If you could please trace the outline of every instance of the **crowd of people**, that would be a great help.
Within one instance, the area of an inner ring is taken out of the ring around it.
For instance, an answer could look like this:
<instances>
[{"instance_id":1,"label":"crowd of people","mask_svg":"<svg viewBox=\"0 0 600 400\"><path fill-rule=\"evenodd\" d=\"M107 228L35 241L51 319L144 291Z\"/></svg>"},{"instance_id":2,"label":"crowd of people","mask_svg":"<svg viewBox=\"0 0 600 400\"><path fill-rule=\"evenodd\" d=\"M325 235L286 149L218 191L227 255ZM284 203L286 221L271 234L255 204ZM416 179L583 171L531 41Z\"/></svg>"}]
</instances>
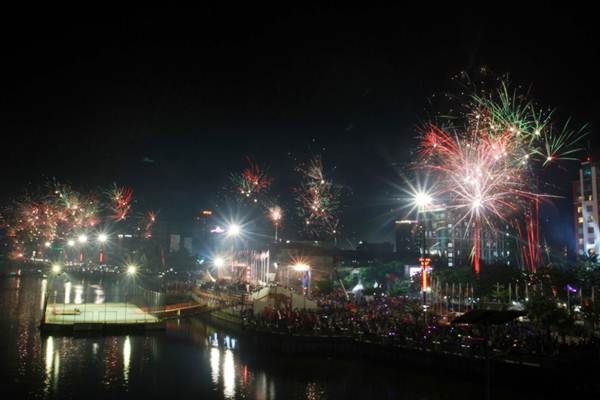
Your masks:
<instances>
[{"instance_id":1,"label":"crowd of people","mask_svg":"<svg viewBox=\"0 0 600 400\"><path fill-rule=\"evenodd\" d=\"M529 323L513 321L503 324L487 326L449 323L446 319L429 312L425 314L419 302L405 297L348 295L342 291L335 291L330 294L316 297L318 308L314 310L292 308L287 306L277 308L267 307L262 312L255 314L249 309L244 318L246 327L250 329L299 335L343 336L355 339L380 343L451 352L468 353L472 355L504 355L508 354L531 355L552 355L574 353L598 354L598 343L591 338L568 341L559 335L552 334Z\"/></svg>"}]
</instances>

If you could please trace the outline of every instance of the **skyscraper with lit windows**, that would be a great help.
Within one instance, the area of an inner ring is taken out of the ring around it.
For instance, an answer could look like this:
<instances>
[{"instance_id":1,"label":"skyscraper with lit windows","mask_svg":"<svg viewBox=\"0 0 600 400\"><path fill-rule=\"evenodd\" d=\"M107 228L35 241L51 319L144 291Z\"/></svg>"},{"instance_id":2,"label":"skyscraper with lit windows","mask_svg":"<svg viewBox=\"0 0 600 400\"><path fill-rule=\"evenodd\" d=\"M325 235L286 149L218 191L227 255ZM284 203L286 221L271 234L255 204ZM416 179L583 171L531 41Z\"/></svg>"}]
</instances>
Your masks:
<instances>
[{"instance_id":1,"label":"skyscraper with lit windows","mask_svg":"<svg viewBox=\"0 0 600 400\"><path fill-rule=\"evenodd\" d=\"M591 156L581 163L579 174L579 179L573 183L573 198L574 202L576 243L577 254L582 255L591 255L600 253L600 232L598 222L598 212L599 206L598 187L600 182L598 172L598 166L596 162L593 162Z\"/></svg>"}]
</instances>

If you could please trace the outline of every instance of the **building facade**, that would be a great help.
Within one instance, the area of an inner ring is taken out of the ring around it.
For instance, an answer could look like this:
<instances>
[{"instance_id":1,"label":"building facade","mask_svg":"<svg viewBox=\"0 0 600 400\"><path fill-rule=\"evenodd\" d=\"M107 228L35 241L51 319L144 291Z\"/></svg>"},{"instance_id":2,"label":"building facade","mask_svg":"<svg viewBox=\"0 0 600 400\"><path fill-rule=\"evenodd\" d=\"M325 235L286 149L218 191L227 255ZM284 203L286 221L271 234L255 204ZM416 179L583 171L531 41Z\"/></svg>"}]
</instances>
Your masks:
<instances>
[{"instance_id":1,"label":"building facade","mask_svg":"<svg viewBox=\"0 0 600 400\"><path fill-rule=\"evenodd\" d=\"M419 248L417 239L418 223L416 220L397 220L395 223L395 250L400 258L418 257L419 253Z\"/></svg>"},{"instance_id":2,"label":"building facade","mask_svg":"<svg viewBox=\"0 0 600 400\"><path fill-rule=\"evenodd\" d=\"M450 267L467 265L471 263L473 249L475 228L474 223L462 218L460 213L443 205L439 205L419 210L416 231L416 239L419 249L423 251L425 255L436 256L444 264ZM515 231L508 224L502 224L494 227L482 226L480 241L481 247L480 256L481 262L488 264L500 264L513 265L518 263L518 242Z\"/></svg>"},{"instance_id":3,"label":"building facade","mask_svg":"<svg viewBox=\"0 0 600 400\"><path fill-rule=\"evenodd\" d=\"M598 222L599 199L598 194L599 180L597 163L593 162L590 156L581 165L579 172L579 179L573 183L574 216L575 226L576 246L577 254L582 255L596 255L600 250L600 232Z\"/></svg>"}]
</instances>

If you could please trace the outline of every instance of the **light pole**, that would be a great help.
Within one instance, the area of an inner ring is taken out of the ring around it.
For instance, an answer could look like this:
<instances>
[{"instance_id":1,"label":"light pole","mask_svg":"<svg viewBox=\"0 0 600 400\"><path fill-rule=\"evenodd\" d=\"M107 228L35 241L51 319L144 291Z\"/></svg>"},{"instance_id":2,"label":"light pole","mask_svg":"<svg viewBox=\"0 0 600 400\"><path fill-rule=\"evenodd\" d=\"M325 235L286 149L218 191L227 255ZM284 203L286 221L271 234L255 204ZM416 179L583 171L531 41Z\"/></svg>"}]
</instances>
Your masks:
<instances>
[{"instance_id":1,"label":"light pole","mask_svg":"<svg viewBox=\"0 0 600 400\"><path fill-rule=\"evenodd\" d=\"M311 267L307 264L303 263L301 261L291 266L295 271L302 272L304 273L302 287L303 285L303 291L305 296L309 296L310 294L311 278Z\"/></svg>"},{"instance_id":2,"label":"light pole","mask_svg":"<svg viewBox=\"0 0 600 400\"><path fill-rule=\"evenodd\" d=\"M427 290L429 289L428 280L428 271L431 260L428 256L428 252L426 244L425 226L419 217L433 203L433 199L431 195L425 191L418 190L413 197L413 205L417 207L417 220L419 224L420 248L420 256L419 260L421 267L422 278L421 287L423 298L423 304L424 312L426 312L427 298Z\"/></svg>"},{"instance_id":3,"label":"light pole","mask_svg":"<svg viewBox=\"0 0 600 400\"><path fill-rule=\"evenodd\" d=\"M128 277L132 277L136 275L138 268L135 264L131 264L127 266L127 270L126 270ZM128 296L129 286L128 284L127 290L125 294L125 323L127 323L127 316Z\"/></svg>"},{"instance_id":4,"label":"light pole","mask_svg":"<svg viewBox=\"0 0 600 400\"><path fill-rule=\"evenodd\" d=\"M242 232L241 227L240 225L236 223L231 223L233 224L230 224L227 230L227 237L228 237L232 239L231 244L231 265L232 281L233 279L234 263L236 258L235 251L235 239L239 236L240 236Z\"/></svg>"},{"instance_id":5,"label":"light pole","mask_svg":"<svg viewBox=\"0 0 600 400\"><path fill-rule=\"evenodd\" d=\"M54 281L53 276L57 276L61 273L62 269L61 265L57 263L56 263L51 266L51 273L46 292L44 300L43 312L42 319L40 323L40 327L43 327L46 321L46 314L48 301L49 299L50 291L53 286Z\"/></svg>"}]
</instances>

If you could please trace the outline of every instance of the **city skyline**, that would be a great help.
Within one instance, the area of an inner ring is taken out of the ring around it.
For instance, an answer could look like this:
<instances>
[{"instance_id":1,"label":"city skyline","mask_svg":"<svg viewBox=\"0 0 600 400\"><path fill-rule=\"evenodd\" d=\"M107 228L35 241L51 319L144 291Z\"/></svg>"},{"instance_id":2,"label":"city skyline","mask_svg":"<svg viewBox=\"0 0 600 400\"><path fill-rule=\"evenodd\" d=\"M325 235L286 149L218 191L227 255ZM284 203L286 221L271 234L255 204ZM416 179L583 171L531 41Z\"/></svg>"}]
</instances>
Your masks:
<instances>
[{"instance_id":1,"label":"city skyline","mask_svg":"<svg viewBox=\"0 0 600 400\"><path fill-rule=\"evenodd\" d=\"M34 20L39 29L48 28L45 36L23 33L18 42L7 45L13 61L7 67L3 131L13 132L11 149L1 164L12 171L4 186L3 201L22 190L29 190L54 177L85 190L117 183L130 187L153 208L161 210L163 218L179 221L188 220L198 211L222 202L216 196L228 182L228 174L243 168L246 155L269 167L284 198L291 205L295 163L320 152L337 180L353 189L344 207L345 233L353 240L392 241L394 219L402 184L401 171L411 160L410 148L416 144L417 126L436 111L429 106L432 96L448 90L453 75L462 70L476 72L482 65L497 73L511 73L516 83L531 87L532 96L540 103L558 107L560 119L588 123L594 132L597 74L566 74L572 66L593 70L593 63L585 64L567 55L579 50L591 58L587 24L566 24L582 17L568 13L561 17L565 30L554 33L542 28L559 17L554 16L513 27L503 15L482 17L475 11L463 11L451 22L439 11L426 26L400 18L401 9L341 10L335 30L326 23L338 11L333 7L318 7L258 20L256 26L242 19L227 21L217 9L207 11L218 17L198 27L192 16L147 12L85 22ZM556 242L565 241L565 232L572 229L570 184L579 166L570 166L569 172L554 177L565 196L547 210L549 236ZM308 37L295 30L307 18L314 23ZM441 64L432 55L444 48L452 49ZM513 38L520 46L501 46L499 38ZM227 33L214 29L221 25L238 29ZM221 40L219 46L206 46L213 40ZM25 162L24 154L37 154ZM248 28L249 35L237 35ZM588 82L578 85L584 75ZM180 17L185 23L173 23Z\"/></svg>"}]
</instances>

